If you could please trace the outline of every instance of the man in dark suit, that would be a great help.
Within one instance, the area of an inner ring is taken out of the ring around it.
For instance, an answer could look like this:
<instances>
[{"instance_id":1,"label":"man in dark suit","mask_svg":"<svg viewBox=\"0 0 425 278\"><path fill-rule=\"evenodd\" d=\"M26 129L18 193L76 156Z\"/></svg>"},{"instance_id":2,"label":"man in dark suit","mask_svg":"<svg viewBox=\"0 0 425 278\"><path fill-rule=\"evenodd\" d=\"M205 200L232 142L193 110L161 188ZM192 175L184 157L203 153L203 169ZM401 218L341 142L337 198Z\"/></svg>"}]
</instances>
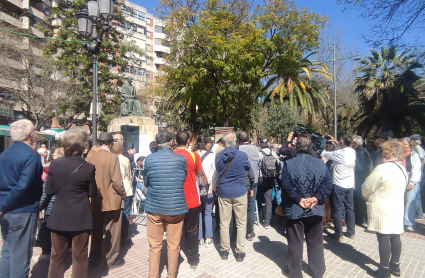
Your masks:
<instances>
[{"instance_id":1,"label":"man in dark suit","mask_svg":"<svg viewBox=\"0 0 425 278\"><path fill-rule=\"evenodd\" d=\"M20 120L13 123L10 127L10 134L14 144L5 150L0 156L0 219L3 242L0 261L0 277L28 277L30 268L30 259L32 256L34 235L37 222L39 201L42 194L42 171L41 158L31 147L37 141L37 132L33 124L28 120Z\"/></svg>"},{"instance_id":2,"label":"man in dark suit","mask_svg":"<svg viewBox=\"0 0 425 278\"><path fill-rule=\"evenodd\" d=\"M101 252L103 233L103 229L106 228L105 248L106 246L105 254L109 270L123 265L125 261L117 259L120 248L120 242L121 234L123 201L126 196L123 184L118 156L109 151L112 146L114 141L112 133L105 132L101 132L97 140L101 147L97 153L87 159L86 161L96 166L96 181L98 189L98 194L92 200L93 224L90 257L90 265L95 265L102 260Z\"/></svg>"}]
</instances>

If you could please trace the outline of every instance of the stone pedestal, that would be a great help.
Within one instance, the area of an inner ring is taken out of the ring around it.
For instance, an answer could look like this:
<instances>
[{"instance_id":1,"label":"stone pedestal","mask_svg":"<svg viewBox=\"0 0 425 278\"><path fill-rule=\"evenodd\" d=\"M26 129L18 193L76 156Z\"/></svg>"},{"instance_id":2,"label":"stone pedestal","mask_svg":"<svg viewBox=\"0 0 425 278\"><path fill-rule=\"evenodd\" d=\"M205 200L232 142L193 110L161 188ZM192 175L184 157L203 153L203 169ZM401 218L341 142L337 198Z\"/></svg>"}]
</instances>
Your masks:
<instances>
[{"instance_id":1,"label":"stone pedestal","mask_svg":"<svg viewBox=\"0 0 425 278\"><path fill-rule=\"evenodd\" d=\"M154 119L148 117L140 116L127 116L123 117L119 117L112 120L110 125L108 125L107 131L114 133L121 133L121 125L139 126L139 130L140 134L146 134L150 142L155 140L155 136L158 132L158 127L155 123Z\"/></svg>"}]
</instances>

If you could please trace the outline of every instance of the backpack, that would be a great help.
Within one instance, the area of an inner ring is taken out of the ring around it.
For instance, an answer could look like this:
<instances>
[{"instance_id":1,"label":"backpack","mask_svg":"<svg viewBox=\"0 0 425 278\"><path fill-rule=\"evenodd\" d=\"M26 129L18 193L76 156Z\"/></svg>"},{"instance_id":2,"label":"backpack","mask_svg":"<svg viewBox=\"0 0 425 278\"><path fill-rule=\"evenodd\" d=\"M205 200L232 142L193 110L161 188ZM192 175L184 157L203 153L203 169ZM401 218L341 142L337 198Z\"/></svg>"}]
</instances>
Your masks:
<instances>
[{"instance_id":1,"label":"backpack","mask_svg":"<svg viewBox=\"0 0 425 278\"><path fill-rule=\"evenodd\" d=\"M263 179L273 179L278 178L279 171L278 168L277 164L278 162L270 152L269 156L262 151L261 152L263 155L263 157L260 164L260 169Z\"/></svg>"}]
</instances>

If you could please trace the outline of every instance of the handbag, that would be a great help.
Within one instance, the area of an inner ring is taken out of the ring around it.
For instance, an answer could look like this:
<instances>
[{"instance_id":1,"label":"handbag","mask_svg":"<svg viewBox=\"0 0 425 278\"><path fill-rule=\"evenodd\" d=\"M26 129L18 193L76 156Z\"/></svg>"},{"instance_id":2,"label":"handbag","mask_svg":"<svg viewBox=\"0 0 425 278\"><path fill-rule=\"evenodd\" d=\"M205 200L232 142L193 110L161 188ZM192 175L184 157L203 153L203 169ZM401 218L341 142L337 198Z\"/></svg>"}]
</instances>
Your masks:
<instances>
[{"instance_id":1,"label":"handbag","mask_svg":"<svg viewBox=\"0 0 425 278\"><path fill-rule=\"evenodd\" d=\"M199 189L200 193L199 193L201 197L203 196L207 196L209 191L210 185L210 184L203 185L201 181L199 180L198 179L199 185ZM201 164L207 156L213 152L210 151L208 151L202 155L201 160Z\"/></svg>"}]
</instances>

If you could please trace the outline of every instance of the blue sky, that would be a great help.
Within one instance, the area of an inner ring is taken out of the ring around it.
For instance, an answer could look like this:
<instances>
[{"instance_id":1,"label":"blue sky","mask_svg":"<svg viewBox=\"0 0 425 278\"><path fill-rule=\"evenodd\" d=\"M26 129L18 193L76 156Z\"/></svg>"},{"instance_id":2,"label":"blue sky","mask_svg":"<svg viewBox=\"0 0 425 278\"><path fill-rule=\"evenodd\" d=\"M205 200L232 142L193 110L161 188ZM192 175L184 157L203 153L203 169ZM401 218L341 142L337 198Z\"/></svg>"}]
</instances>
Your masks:
<instances>
[{"instance_id":1,"label":"blue sky","mask_svg":"<svg viewBox=\"0 0 425 278\"><path fill-rule=\"evenodd\" d=\"M367 34L371 26L371 23L358 16L359 12L353 9L350 9L343 12L342 11L343 6L337 4L335 0L297 0L296 3L299 8L305 7L310 9L316 13L329 18L330 25L334 28L339 27L344 37L344 44L348 46L355 46L359 53L369 54L369 47L362 38L362 34ZM131 0L137 4L147 8L148 12L155 14L155 8L158 4L158 1L154 0L153 1Z\"/></svg>"}]
</instances>

